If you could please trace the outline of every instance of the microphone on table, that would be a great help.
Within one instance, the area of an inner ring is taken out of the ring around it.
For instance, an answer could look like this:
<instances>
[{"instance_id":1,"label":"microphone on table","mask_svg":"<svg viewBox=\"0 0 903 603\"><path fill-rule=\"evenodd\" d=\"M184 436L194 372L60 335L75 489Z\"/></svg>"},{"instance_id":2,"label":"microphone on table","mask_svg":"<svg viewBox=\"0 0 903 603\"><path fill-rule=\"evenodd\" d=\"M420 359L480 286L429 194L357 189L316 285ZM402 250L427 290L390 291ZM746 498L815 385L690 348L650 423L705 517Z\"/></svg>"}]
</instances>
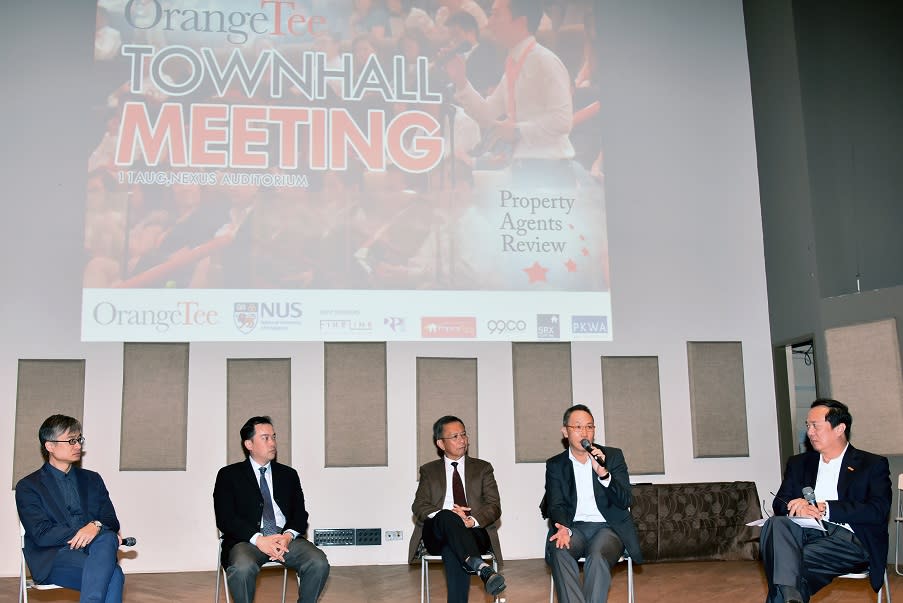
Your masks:
<instances>
[{"instance_id":1,"label":"microphone on table","mask_svg":"<svg viewBox=\"0 0 903 603\"><path fill-rule=\"evenodd\" d=\"M595 448L595 447L589 440L584 438L580 443L583 448L592 456L601 467L606 467L606 459L600 460L592 454Z\"/></svg>"},{"instance_id":2,"label":"microphone on table","mask_svg":"<svg viewBox=\"0 0 903 603\"><path fill-rule=\"evenodd\" d=\"M802 489L802 493L803 497L809 504L817 507L817 504L814 491L812 487L807 486ZM820 518L816 518L816 519L823 530L825 529L822 521Z\"/></svg>"},{"instance_id":3,"label":"microphone on table","mask_svg":"<svg viewBox=\"0 0 903 603\"><path fill-rule=\"evenodd\" d=\"M137 541L135 537L123 537L122 539L121 546L124 546L131 547L136 545Z\"/></svg>"}]
</instances>

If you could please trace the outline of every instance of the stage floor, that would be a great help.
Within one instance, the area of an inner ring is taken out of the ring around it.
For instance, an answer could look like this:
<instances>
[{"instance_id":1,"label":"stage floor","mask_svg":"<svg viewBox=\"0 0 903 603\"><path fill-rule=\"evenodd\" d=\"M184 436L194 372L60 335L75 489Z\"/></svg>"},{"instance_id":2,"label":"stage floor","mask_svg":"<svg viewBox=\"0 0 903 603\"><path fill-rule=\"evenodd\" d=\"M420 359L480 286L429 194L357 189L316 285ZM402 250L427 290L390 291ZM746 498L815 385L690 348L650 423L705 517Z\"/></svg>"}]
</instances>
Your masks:
<instances>
[{"instance_id":1,"label":"stage floor","mask_svg":"<svg viewBox=\"0 0 903 603\"><path fill-rule=\"evenodd\" d=\"M765 579L759 563L746 561L731 562L705 562L659 563L636 566L635 581L637 603L696 603L701 602L764 603L766 591ZM321 603L394 603L420 600L420 566L384 566L334 567ZM126 577L125 603L192 603L213 601L215 573L211 571L162 574L131 574ZM505 593L508 603L547 603L549 596L549 573L543 560L509 560L502 569L509 586ZM866 580L836 580L814 598L811 603L866 603L877 599ZM280 601L282 571L263 570L256 600L260 603ZM69 591L29 591L29 602L41 603L78 601L77 593ZM609 601L619 603L627 601L626 564L621 563L615 573ZM445 603L445 583L440 564L431 564L431 594L434 603ZM0 582L0 603L17 601L18 579L4 577ZM480 582L473 579L470 601L483 603L491 600L482 590ZM889 565L891 593L903 597L903 577L897 576ZM286 601L295 602L297 594L290 592ZM289 590L292 590L293 576L290 572Z\"/></svg>"}]
</instances>

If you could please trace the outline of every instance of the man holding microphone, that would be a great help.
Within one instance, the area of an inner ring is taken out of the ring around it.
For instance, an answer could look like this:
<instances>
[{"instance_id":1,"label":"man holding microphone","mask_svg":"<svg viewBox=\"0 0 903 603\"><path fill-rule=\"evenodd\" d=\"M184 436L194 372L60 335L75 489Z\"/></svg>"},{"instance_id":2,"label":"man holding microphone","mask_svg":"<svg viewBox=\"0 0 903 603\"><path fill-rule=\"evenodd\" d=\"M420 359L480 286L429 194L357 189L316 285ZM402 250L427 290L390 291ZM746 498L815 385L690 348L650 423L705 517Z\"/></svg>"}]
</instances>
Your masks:
<instances>
[{"instance_id":1,"label":"man holding microphone","mask_svg":"<svg viewBox=\"0 0 903 603\"><path fill-rule=\"evenodd\" d=\"M816 399L807 415L806 428L813 450L790 458L787 463L783 481L773 504L775 515L765 523L761 536L761 553L769 587L766 603L803 603L837 576L869 569L872 587L878 591L883 583L888 549L888 518L891 506L892 492L887 458L857 449L850 444L852 417L846 404L830 399ZM814 518L820 526L804 527L794 522L792 518Z\"/></svg>"},{"instance_id":2,"label":"man holding microphone","mask_svg":"<svg viewBox=\"0 0 903 603\"><path fill-rule=\"evenodd\" d=\"M595 428L592 412L584 404L577 404L565 410L561 432L567 444L565 451L547 460L546 467L544 510L549 519L550 527L546 549L546 561L552 570L559 603L605 602L611 583L611 569L618 561L625 549L636 564L642 562L639 540L630 512L632 494L628 470L622 451L617 448L593 444ZM585 556L584 580L581 587L577 560Z\"/></svg>"}]
</instances>

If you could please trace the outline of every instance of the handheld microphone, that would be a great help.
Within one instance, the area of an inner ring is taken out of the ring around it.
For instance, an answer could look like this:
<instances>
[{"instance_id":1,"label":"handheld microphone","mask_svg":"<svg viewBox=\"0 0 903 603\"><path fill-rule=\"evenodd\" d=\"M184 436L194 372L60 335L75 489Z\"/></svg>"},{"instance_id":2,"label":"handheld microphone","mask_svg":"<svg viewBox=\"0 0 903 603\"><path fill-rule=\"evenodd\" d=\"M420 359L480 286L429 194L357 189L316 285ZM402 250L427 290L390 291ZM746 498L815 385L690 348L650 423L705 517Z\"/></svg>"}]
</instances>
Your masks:
<instances>
[{"instance_id":1,"label":"handheld microphone","mask_svg":"<svg viewBox=\"0 0 903 603\"><path fill-rule=\"evenodd\" d=\"M592 454L594 449L594 445L587 439L583 438L580 443L583 448L592 456L601 467L606 467L606 463L605 459L600 460Z\"/></svg>"},{"instance_id":2,"label":"handheld microphone","mask_svg":"<svg viewBox=\"0 0 903 603\"><path fill-rule=\"evenodd\" d=\"M442 66L455 56L463 54L469 51L473 47L471 43L467 41L463 41L453 48L443 52L440 52L434 60L430 64L431 68L439 66Z\"/></svg>"},{"instance_id":3,"label":"handheld microphone","mask_svg":"<svg viewBox=\"0 0 903 603\"><path fill-rule=\"evenodd\" d=\"M802 493L803 497L809 504L817 507L817 504L814 491L812 487L807 486L802 489ZM823 530L825 529L822 521L820 518L816 518L816 519Z\"/></svg>"},{"instance_id":4,"label":"handheld microphone","mask_svg":"<svg viewBox=\"0 0 903 603\"><path fill-rule=\"evenodd\" d=\"M136 545L137 541L135 537L123 537L122 539L121 546L131 547Z\"/></svg>"}]
</instances>

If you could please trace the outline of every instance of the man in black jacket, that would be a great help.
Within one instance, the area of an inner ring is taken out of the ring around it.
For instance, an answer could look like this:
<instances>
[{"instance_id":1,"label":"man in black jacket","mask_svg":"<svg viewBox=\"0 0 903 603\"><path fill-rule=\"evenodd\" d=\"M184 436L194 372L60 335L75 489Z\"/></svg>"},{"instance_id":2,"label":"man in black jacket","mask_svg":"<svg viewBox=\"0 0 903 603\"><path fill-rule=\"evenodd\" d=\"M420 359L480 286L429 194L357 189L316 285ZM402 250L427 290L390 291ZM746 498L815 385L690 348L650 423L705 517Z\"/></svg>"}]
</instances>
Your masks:
<instances>
[{"instance_id":1,"label":"man in black jacket","mask_svg":"<svg viewBox=\"0 0 903 603\"><path fill-rule=\"evenodd\" d=\"M567 442L567 450L546 461L545 501L550 527L546 549L546 561L552 569L559 603L607 602L611 581L610 570L618 561L625 549L636 563L642 562L639 540L630 512L632 493L627 465L620 449L592 444L592 455L581 445L584 439L592 443L595 431L592 412L583 404L571 406L564 414L561 432ZM584 582L581 587L577 560L586 556Z\"/></svg>"},{"instance_id":2,"label":"man in black jacket","mask_svg":"<svg viewBox=\"0 0 903 603\"><path fill-rule=\"evenodd\" d=\"M15 491L17 508L24 530L24 554L35 583L50 583L81 591L80 600L110 603L122 603L124 576L117 562L117 550L122 540L118 535L120 524L104 482L98 473L79 467L85 442L80 421L72 417L57 414L47 418L41 426L38 435L45 464L38 470L20 480Z\"/></svg>"},{"instance_id":3,"label":"man in black jacket","mask_svg":"<svg viewBox=\"0 0 903 603\"><path fill-rule=\"evenodd\" d=\"M216 520L223 537L221 563L226 569L228 586L236 603L252 603L256 587L256 578L261 566L268 561L277 561L296 571L300 579L298 603L315 603L324 589L330 570L325 554L304 538L308 525L308 517L298 474L294 469L276 462L276 436L270 417L258 416L248 420L240 431L246 460L223 467L218 473L213 494Z\"/></svg>"},{"instance_id":4,"label":"man in black jacket","mask_svg":"<svg viewBox=\"0 0 903 603\"><path fill-rule=\"evenodd\" d=\"M814 450L788 459L783 481L773 504L775 515L764 525L761 537L761 552L769 587L766 603L803 603L837 576L869 569L872 588L877 592L883 583L888 549L888 518L891 506L892 492L887 458L854 448L849 442L852 418L847 405L832 399L817 399L812 404L806 420L807 434ZM814 527L804 527L794 522L794 518L809 519ZM803 489L813 490L807 501Z\"/></svg>"}]
</instances>

